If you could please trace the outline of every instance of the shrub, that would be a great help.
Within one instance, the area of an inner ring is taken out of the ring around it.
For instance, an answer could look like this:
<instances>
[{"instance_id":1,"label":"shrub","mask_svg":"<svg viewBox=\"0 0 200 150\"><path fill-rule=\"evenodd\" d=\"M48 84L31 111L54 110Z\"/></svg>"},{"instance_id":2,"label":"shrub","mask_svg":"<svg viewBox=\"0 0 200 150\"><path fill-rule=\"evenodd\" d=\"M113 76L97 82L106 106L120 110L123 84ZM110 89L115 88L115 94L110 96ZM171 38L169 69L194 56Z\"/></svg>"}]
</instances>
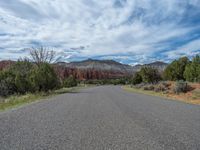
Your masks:
<instances>
[{"instance_id":1,"label":"shrub","mask_svg":"<svg viewBox=\"0 0 200 150\"><path fill-rule=\"evenodd\" d=\"M141 69L139 73L142 78L142 81L146 83L155 83L161 80L161 77L157 69L149 67L145 67Z\"/></svg>"},{"instance_id":2,"label":"shrub","mask_svg":"<svg viewBox=\"0 0 200 150\"><path fill-rule=\"evenodd\" d=\"M110 79L109 83L110 82L109 84L118 85L125 85L128 81L128 79L124 77L125 78L114 79Z\"/></svg>"},{"instance_id":3,"label":"shrub","mask_svg":"<svg viewBox=\"0 0 200 150\"><path fill-rule=\"evenodd\" d=\"M174 60L171 64L170 63L164 71L164 74L163 75L165 80L169 80L173 81L180 80L185 80L184 75L183 76L185 69L186 65L189 63L189 59L187 57L183 57L178 60Z\"/></svg>"},{"instance_id":4,"label":"shrub","mask_svg":"<svg viewBox=\"0 0 200 150\"><path fill-rule=\"evenodd\" d=\"M151 85L147 85L143 86L144 91L145 90L152 91L154 90L154 85L150 84Z\"/></svg>"},{"instance_id":5,"label":"shrub","mask_svg":"<svg viewBox=\"0 0 200 150\"><path fill-rule=\"evenodd\" d=\"M30 77L29 78L31 84L33 88L33 92L38 91L42 91L46 92L50 90L57 89L55 88L59 87L59 80L54 70L51 65L46 63L43 63L38 66L35 66L31 73Z\"/></svg>"},{"instance_id":6,"label":"shrub","mask_svg":"<svg viewBox=\"0 0 200 150\"><path fill-rule=\"evenodd\" d=\"M0 73L0 96L6 96L11 95L15 93L19 94L23 94L27 92L43 91L47 91L56 88L59 84L57 76L52 67L48 64L42 64L39 66L35 66L30 62L26 60L22 61L19 61L15 64L13 65L9 68L5 70Z\"/></svg>"},{"instance_id":7,"label":"shrub","mask_svg":"<svg viewBox=\"0 0 200 150\"><path fill-rule=\"evenodd\" d=\"M162 92L170 90L169 89L169 84L168 84L164 82L160 82L160 83L154 86L154 91L157 92Z\"/></svg>"},{"instance_id":8,"label":"shrub","mask_svg":"<svg viewBox=\"0 0 200 150\"><path fill-rule=\"evenodd\" d=\"M0 86L1 91L1 95L7 96L15 93L22 94L26 93L26 92L30 91L31 85L30 87L30 83L28 79L29 76L33 65L29 62L26 60L22 61L19 61L14 64L8 68L6 70L2 71L1 76Z\"/></svg>"},{"instance_id":9,"label":"shrub","mask_svg":"<svg viewBox=\"0 0 200 150\"><path fill-rule=\"evenodd\" d=\"M68 88L77 86L78 84L77 80L76 80L72 75L68 77L64 82L64 87L67 87Z\"/></svg>"},{"instance_id":10,"label":"shrub","mask_svg":"<svg viewBox=\"0 0 200 150\"><path fill-rule=\"evenodd\" d=\"M198 54L197 56L193 58L192 62L187 65L185 69L184 76L187 81L194 82L200 82L200 57Z\"/></svg>"},{"instance_id":11,"label":"shrub","mask_svg":"<svg viewBox=\"0 0 200 150\"><path fill-rule=\"evenodd\" d=\"M144 87L146 84L144 83L139 83L141 84L137 84L132 87L134 87L139 89Z\"/></svg>"},{"instance_id":12,"label":"shrub","mask_svg":"<svg viewBox=\"0 0 200 150\"><path fill-rule=\"evenodd\" d=\"M14 74L8 70L0 72L0 96L8 96L15 93L16 91L16 87L14 82L14 78L15 78Z\"/></svg>"},{"instance_id":13,"label":"shrub","mask_svg":"<svg viewBox=\"0 0 200 150\"><path fill-rule=\"evenodd\" d=\"M131 84L136 85L136 84L140 84L142 82L142 78L140 74L139 74L137 71L131 80Z\"/></svg>"},{"instance_id":14,"label":"shrub","mask_svg":"<svg viewBox=\"0 0 200 150\"><path fill-rule=\"evenodd\" d=\"M29 78L31 71L33 67L33 64L30 62L26 60L22 61L19 61L10 68L10 70L14 73L15 77L15 82L16 90L17 90L16 92L20 94L23 94L27 92L31 91L32 88L30 83Z\"/></svg>"},{"instance_id":15,"label":"shrub","mask_svg":"<svg viewBox=\"0 0 200 150\"><path fill-rule=\"evenodd\" d=\"M8 96L15 93L16 89L14 82L14 78L11 74L7 74L5 77L1 77L3 76L1 75L6 73L1 73L0 78L1 78L0 81L0 96Z\"/></svg>"},{"instance_id":16,"label":"shrub","mask_svg":"<svg viewBox=\"0 0 200 150\"><path fill-rule=\"evenodd\" d=\"M173 90L175 92L173 93L179 94L180 93L184 93L188 91L189 87L187 82L180 80L181 81L177 81Z\"/></svg>"}]
</instances>

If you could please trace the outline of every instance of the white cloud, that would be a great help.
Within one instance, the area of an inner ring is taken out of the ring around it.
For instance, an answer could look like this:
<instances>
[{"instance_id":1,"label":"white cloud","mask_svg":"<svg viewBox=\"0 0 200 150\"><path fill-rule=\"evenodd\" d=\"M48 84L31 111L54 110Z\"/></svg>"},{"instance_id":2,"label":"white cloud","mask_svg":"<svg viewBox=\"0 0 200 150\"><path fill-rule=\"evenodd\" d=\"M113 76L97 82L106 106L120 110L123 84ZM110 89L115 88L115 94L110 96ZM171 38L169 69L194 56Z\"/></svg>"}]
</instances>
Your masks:
<instances>
[{"instance_id":1,"label":"white cloud","mask_svg":"<svg viewBox=\"0 0 200 150\"><path fill-rule=\"evenodd\" d=\"M145 56L143 61L147 61L149 56L157 54L159 55L164 50L169 48L174 49L170 54L182 48L186 55L188 49L195 51L200 47L199 42L196 38L196 44L187 44L188 42L183 43L184 47L182 45L174 46L170 41L187 36L191 36L194 31L200 31L199 25L198 23L194 24L191 20L187 21L185 16L191 14L195 16L200 15L200 11L198 11L200 4L200 0L187 0L183 1L171 0L108 0L66 0L0 0L0 33L8 34L4 36L0 36L2 42L0 46L4 49L4 51L0 50L0 57L8 58L12 58L12 52L9 50L18 50L40 44L51 47L56 47L55 49L61 53L65 53L66 59L70 59L74 57L91 57L105 55L118 55L131 53L133 57ZM79 50L75 49L73 54L69 48L77 47L81 46L87 47L83 50ZM138 59L134 59L131 61L135 61Z\"/></svg>"}]
</instances>

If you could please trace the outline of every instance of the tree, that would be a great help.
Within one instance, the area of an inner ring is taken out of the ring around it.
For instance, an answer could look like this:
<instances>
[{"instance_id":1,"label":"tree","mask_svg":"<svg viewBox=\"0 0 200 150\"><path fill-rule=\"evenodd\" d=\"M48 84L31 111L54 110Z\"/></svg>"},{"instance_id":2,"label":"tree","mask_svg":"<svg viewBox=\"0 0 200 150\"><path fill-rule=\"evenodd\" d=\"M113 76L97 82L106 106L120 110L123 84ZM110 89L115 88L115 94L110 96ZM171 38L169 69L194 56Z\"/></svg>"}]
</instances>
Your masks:
<instances>
[{"instance_id":1,"label":"tree","mask_svg":"<svg viewBox=\"0 0 200 150\"><path fill-rule=\"evenodd\" d=\"M183 57L178 60L174 60L171 64L170 63L164 71L164 79L167 80L177 81L178 80L185 80L184 76L184 72L186 67L189 62L189 59L187 57Z\"/></svg>"},{"instance_id":2,"label":"tree","mask_svg":"<svg viewBox=\"0 0 200 150\"><path fill-rule=\"evenodd\" d=\"M41 66L35 66L31 73L30 77L29 77L32 87L33 85L34 91L43 91L48 92L46 91L52 90L58 87L59 85L59 80L54 70L50 64L46 63L42 63L42 64L39 65Z\"/></svg>"},{"instance_id":3,"label":"tree","mask_svg":"<svg viewBox=\"0 0 200 150\"><path fill-rule=\"evenodd\" d=\"M15 64L12 66L11 66L10 70L14 73L15 77L15 85L17 89L17 91L15 92L22 94L27 93L25 92L30 92L32 88L30 83L29 78L31 72L33 68L33 64L27 60L21 60L19 61Z\"/></svg>"},{"instance_id":4,"label":"tree","mask_svg":"<svg viewBox=\"0 0 200 150\"><path fill-rule=\"evenodd\" d=\"M30 55L32 59L32 61L36 63L38 65L39 65L43 63L53 63L58 62L61 57L57 57L56 54L56 52L47 48L43 47L38 47L40 48L31 48L30 51Z\"/></svg>"},{"instance_id":5,"label":"tree","mask_svg":"<svg viewBox=\"0 0 200 150\"><path fill-rule=\"evenodd\" d=\"M184 76L187 81L194 82L200 82L200 56L198 55L196 55L193 59L191 63L187 64L187 65L184 72Z\"/></svg>"},{"instance_id":6,"label":"tree","mask_svg":"<svg viewBox=\"0 0 200 150\"><path fill-rule=\"evenodd\" d=\"M142 78L142 81L146 83L152 83L157 82L162 79L161 78L161 77L157 69L149 67L144 67L140 70L139 74Z\"/></svg>"},{"instance_id":7,"label":"tree","mask_svg":"<svg viewBox=\"0 0 200 150\"><path fill-rule=\"evenodd\" d=\"M1 71L0 74L0 96L8 96L15 93L16 91L16 87L14 82L15 76L10 70L3 70L5 71Z\"/></svg>"},{"instance_id":8,"label":"tree","mask_svg":"<svg viewBox=\"0 0 200 150\"><path fill-rule=\"evenodd\" d=\"M71 75L64 81L64 87L68 87L67 88L78 86L76 85L78 84L76 79Z\"/></svg>"},{"instance_id":9,"label":"tree","mask_svg":"<svg viewBox=\"0 0 200 150\"><path fill-rule=\"evenodd\" d=\"M29 78L30 73L33 66L32 63L31 63L26 60L22 61L19 61L14 64L8 68L1 72L0 83L0 90L2 94L0 94L5 96L10 95L15 93L22 94L23 94L30 91L31 88L30 83L28 78Z\"/></svg>"},{"instance_id":10,"label":"tree","mask_svg":"<svg viewBox=\"0 0 200 150\"><path fill-rule=\"evenodd\" d=\"M130 82L132 83L130 84L137 85L135 84L140 84L142 82L142 78L140 74L139 75L139 71L138 73L137 71L133 77Z\"/></svg>"}]
</instances>

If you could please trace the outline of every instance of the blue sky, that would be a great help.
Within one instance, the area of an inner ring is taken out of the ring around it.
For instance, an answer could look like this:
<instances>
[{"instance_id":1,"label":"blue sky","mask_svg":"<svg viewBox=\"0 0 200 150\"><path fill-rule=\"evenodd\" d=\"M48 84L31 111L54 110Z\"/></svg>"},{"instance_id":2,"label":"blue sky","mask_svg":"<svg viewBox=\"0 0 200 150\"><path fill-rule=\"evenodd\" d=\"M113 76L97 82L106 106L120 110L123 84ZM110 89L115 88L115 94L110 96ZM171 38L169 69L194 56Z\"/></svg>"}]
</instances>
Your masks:
<instances>
[{"instance_id":1,"label":"blue sky","mask_svg":"<svg viewBox=\"0 0 200 150\"><path fill-rule=\"evenodd\" d=\"M131 64L144 63L160 60L168 62L179 57L186 55L190 57L200 53L200 0L0 0L0 59L15 59L27 56L28 52L27 48L42 46L48 47L54 49L66 62L70 61L81 60L89 58L100 59L113 59L123 63Z\"/></svg>"}]
</instances>

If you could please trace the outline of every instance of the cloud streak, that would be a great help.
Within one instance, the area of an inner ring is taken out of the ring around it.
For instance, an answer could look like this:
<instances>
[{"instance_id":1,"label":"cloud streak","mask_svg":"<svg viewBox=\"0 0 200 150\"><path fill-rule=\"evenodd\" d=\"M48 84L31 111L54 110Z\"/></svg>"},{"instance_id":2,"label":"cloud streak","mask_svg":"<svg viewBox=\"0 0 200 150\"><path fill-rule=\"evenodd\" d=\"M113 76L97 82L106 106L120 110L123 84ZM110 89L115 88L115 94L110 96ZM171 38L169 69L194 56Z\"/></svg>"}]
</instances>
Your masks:
<instances>
[{"instance_id":1,"label":"cloud streak","mask_svg":"<svg viewBox=\"0 0 200 150\"><path fill-rule=\"evenodd\" d=\"M121 62L133 64L136 63L146 63L155 59L169 61L180 56L187 55L192 55L198 53L200 49L200 0L187 0L183 1L171 0L109 0L111 1L103 0L99 1L95 0L11 0L0 0L0 41L1 39L0 59L15 59L19 56L27 55L27 52L19 51L26 48L43 45L44 46L53 47L56 51L64 56L64 61L77 60L87 58L112 58ZM14 56L12 51L15 51Z\"/></svg>"}]
</instances>

